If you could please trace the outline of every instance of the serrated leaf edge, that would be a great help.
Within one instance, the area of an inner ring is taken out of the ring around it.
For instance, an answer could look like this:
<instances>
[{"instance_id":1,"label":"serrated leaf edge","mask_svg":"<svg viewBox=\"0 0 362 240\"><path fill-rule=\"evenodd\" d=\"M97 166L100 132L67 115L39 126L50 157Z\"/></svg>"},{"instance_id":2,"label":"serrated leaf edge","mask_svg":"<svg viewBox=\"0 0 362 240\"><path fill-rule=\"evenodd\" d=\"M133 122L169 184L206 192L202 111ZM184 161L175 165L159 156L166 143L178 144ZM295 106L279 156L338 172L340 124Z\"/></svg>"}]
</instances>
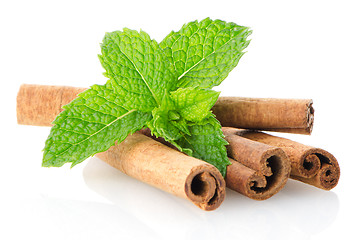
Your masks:
<instances>
[{"instance_id":1,"label":"serrated leaf edge","mask_svg":"<svg viewBox=\"0 0 362 240\"><path fill-rule=\"evenodd\" d=\"M82 143L87 140L93 136L94 136L105 129L112 125L115 122L125 117L133 112L138 111L135 109L133 109L118 117L114 120L108 124L103 127L93 134L90 135L86 138L79 142L75 144L72 144L71 147L77 146L78 145ZM69 150L70 147L68 148L62 152L58 154L55 154L55 157L62 155L64 153Z\"/></svg>"}]
</instances>

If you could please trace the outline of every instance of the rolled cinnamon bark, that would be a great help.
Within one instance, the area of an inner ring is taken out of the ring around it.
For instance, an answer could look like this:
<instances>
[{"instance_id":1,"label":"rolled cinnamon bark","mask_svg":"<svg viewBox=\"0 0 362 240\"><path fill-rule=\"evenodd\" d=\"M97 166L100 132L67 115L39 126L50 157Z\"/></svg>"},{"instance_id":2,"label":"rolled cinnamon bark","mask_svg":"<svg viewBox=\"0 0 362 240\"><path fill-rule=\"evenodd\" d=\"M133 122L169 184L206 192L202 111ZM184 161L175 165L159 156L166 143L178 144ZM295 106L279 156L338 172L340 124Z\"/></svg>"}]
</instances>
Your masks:
<instances>
[{"instance_id":1,"label":"rolled cinnamon bark","mask_svg":"<svg viewBox=\"0 0 362 240\"><path fill-rule=\"evenodd\" d=\"M240 193L252 199L259 200L264 200L272 196L274 194L269 194L269 192L265 189L267 185L267 181L265 176L256 171L251 169L240 163L230 158L231 165L227 166L227 173L225 178L226 186L231 189Z\"/></svg>"},{"instance_id":2,"label":"rolled cinnamon bark","mask_svg":"<svg viewBox=\"0 0 362 240\"><path fill-rule=\"evenodd\" d=\"M314 120L314 111L311 99L284 99L262 98L223 97L220 97L217 101L212 110L223 127L231 127L247 129L265 130L270 131L306 134L311 134Z\"/></svg>"},{"instance_id":3,"label":"rolled cinnamon bark","mask_svg":"<svg viewBox=\"0 0 362 240\"><path fill-rule=\"evenodd\" d=\"M223 126L250 129L306 134L311 134L314 120L314 110L312 106L312 100L308 99L282 99L260 98L222 97L220 97L212 109L217 118ZM25 116L18 116L18 120L19 124L34 125L32 121L39 121L32 119L40 115L47 119L53 120L60 111L62 106L72 101L78 94L87 88L83 88L63 86L33 85L23 84L20 88L18 95L17 107ZM44 102L44 106L36 106L30 101L40 101ZM51 126L50 122L43 121L42 126ZM52 111L47 112L50 108Z\"/></svg>"},{"instance_id":4,"label":"rolled cinnamon bark","mask_svg":"<svg viewBox=\"0 0 362 240\"><path fill-rule=\"evenodd\" d=\"M237 135L237 129L231 128L223 128L223 132L227 141L228 141L227 149L229 157L235 159L236 163L232 160L232 165L228 166L226 181L226 185L244 194L253 199L262 200L269 198L281 190L285 185L290 174L291 167L287 156L281 148L271 146L246 139ZM246 190L244 186L235 189L236 183L230 183L231 179L229 177L234 178L245 178L242 180L237 180L243 183L247 183ZM240 176L232 172L242 172L245 176Z\"/></svg>"},{"instance_id":5,"label":"rolled cinnamon bark","mask_svg":"<svg viewBox=\"0 0 362 240\"><path fill-rule=\"evenodd\" d=\"M281 147L288 156L291 163L291 178L304 182L322 189L329 190L335 187L339 181L340 173L339 163L333 155L325 150L306 145L287 139L256 131L234 129L235 134L251 140L277 147Z\"/></svg>"},{"instance_id":6,"label":"rolled cinnamon bark","mask_svg":"<svg viewBox=\"0 0 362 240\"><path fill-rule=\"evenodd\" d=\"M126 138L123 142L112 147L105 152L96 154L96 156L112 166L128 175L146 183L178 196L189 200L199 207L204 210L213 210L219 207L225 198L225 182L219 171L212 165L174 150L140 133L134 133Z\"/></svg>"}]
</instances>

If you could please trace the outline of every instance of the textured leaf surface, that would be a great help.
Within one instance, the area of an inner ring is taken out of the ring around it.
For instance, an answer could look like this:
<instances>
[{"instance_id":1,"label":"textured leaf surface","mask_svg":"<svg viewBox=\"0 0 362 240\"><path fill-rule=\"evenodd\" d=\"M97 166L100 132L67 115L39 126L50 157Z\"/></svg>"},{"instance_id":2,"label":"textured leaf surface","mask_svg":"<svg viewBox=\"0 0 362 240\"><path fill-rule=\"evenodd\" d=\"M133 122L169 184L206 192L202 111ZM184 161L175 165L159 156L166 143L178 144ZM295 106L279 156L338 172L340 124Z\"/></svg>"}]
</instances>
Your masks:
<instances>
[{"instance_id":1,"label":"textured leaf surface","mask_svg":"<svg viewBox=\"0 0 362 240\"><path fill-rule=\"evenodd\" d=\"M49 135L44 149L43 166L49 167L51 166L58 167L67 162L71 162L73 166L81 162L96 153L105 151L110 147L115 144L115 141L123 141L128 135L142 128L146 122L151 119L151 114L138 111L134 109L126 109L120 105L124 100L111 90L99 85L94 85L89 89L82 93L74 100L69 104L64 106L64 111L58 115L53 124L54 124Z\"/></svg>"},{"instance_id":2,"label":"textured leaf surface","mask_svg":"<svg viewBox=\"0 0 362 240\"><path fill-rule=\"evenodd\" d=\"M133 30L125 29L122 31L117 31L106 34L101 45L101 50L102 54L98 56L102 65L106 71L104 75L110 79L109 85L111 84L116 93L123 97L123 106L129 109L137 109L143 111L151 111L160 104L163 95L165 91L169 91L175 89L176 79L172 65L166 58L166 56L156 41L150 39L149 35L143 31L139 32Z\"/></svg>"},{"instance_id":3,"label":"textured leaf surface","mask_svg":"<svg viewBox=\"0 0 362 240\"><path fill-rule=\"evenodd\" d=\"M213 165L219 169L224 177L226 173L226 168L230 163L228 159L226 149L225 147L228 143L224 140L223 135L220 124L213 115L212 115L207 118L199 123L195 123L189 126L189 128L191 135L183 135L183 137L175 141L180 150L191 156L201 159Z\"/></svg>"},{"instance_id":4,"label":"textured leaf surface","mask_svg":"<svg viewBox=\"0 0 362 240\"><path fill-rule=\"evenodd\" d=\"M207 18L199 22L196 21L186 24L177 32L172 32L159 44L165 52L169 60L173 64L178 80L178 87L190 87L211 88L221 83L226 78L229 73L238 63L241 57L244 53L243 51L248 45L250 41L246 39L251 33L248 27L243 27L231 22L226 22L219 20L212 21L211 19Z\"/></svg>"}]
</instances>

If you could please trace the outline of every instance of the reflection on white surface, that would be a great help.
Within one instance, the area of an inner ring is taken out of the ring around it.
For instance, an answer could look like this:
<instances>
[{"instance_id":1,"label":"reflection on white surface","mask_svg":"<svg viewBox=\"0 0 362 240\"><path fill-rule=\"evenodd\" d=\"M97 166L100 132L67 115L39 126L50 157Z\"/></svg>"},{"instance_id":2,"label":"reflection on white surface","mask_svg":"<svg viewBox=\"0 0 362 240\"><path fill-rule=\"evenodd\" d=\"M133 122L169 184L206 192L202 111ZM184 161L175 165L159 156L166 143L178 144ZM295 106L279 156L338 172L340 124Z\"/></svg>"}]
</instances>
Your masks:
<instances>
[{"instance_id":1,"label":"reflection on white surface","mask_svg":"<svg viewBox=\"0 0 362 240\"><path fill-rule=\"evenodd\" d=\"M216 211L206 212L199 209L190 202L167 193L127 176L103 162L97 158L90 158L84 169L83 174L86 185L97 193L106 198L117 207L123 221L135 221L139 226L139 232L146 231L165 239L194 239L199 238L206 239L218 239L222 238L239 239L248 239L248 237L255 239L278 239L283 238L308 239L313 235L322 231L334 221L339 209L338 197L334 192L321 190L295 181L290 180L282 191L270 199L263 201L251 200L235 192L228 189L225 201Z\"/></svg>"},{"instance_id":2,"label":"reflection on white surface","mask_svg":"<svg viewBox=\"0 0 362 240\"><path fill-rule=\"evenodd\" d=\"M8 218L2 224L1 235L6 237L1 239L23 239L27 236L31 239L106 239L158 239L158 236L150 229L134 217L113 204L64 199L52 198L41 196L41 199L17 199L16 204L17 208L12 213L12 218ZM142 231L137 230L142 229Z\"/></svg>"}]
</instances>

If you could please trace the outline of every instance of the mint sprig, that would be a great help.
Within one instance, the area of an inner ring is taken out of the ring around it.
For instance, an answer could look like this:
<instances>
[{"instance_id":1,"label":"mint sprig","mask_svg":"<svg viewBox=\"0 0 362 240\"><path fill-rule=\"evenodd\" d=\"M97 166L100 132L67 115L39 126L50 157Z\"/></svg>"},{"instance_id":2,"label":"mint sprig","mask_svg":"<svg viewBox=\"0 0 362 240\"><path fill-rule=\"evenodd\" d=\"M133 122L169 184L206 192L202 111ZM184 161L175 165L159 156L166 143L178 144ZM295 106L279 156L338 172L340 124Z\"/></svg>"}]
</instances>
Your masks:
<instances>
[{"instance_id":1,"label":"mint sprig","mask_svg":"<svg viewBox=\"0 0 362 240\"><path fill-rule=\"evenodd\" d=\"M121 31L106 33L101 46L100 62L106 71L104 75L109 79L105 85L94 85L82 93L70 103L64 106L64 111L56 117L44 148L43 166L48 167L54 166L59 167L69 162L74 166L96 153L105 151L117 142L122 142L128 135L145 127L150 128L152 134L158 137L162 137L177 147L180 151L208 162L217 167L225 177L226 167L230 163L227 157L221 126L210 110L220 94L210 89L218 85L236 65L240 58L244 54L243 50L250 43L246 38L252 33L248 28L239 26L233 23L227 23L220 20L213 21L208 18L200 22L195 21L184 25L179 32L172 32L159 44L143 31L139 32L125 28Z\"/></svg>"}]
</instances>

